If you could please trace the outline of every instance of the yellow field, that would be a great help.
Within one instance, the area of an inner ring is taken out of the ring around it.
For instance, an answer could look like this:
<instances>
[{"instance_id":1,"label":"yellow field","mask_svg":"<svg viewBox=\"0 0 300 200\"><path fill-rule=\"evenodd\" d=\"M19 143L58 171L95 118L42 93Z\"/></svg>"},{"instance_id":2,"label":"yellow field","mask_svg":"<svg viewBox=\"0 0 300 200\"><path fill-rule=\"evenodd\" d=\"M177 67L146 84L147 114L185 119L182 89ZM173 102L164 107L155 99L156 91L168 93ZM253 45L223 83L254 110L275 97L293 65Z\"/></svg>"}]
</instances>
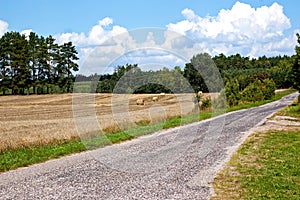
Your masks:
<instances>
[{"instance_id":1,"label":"yellow field","mask_svg":"<svg viewBox=\"0 0 300 200\"><path fill-rule=\"evenodd\" d=\"M64 140L73 140L78 139L79 133L81 137L86 132L92 132L100 129L105 133L121 130L130 126L134 126L141 123L152 123L164 120L171 117L185 115L194 111L194 94L168 94L164 95L144 94L125 95L117 94L52 94L49 95L11 96L0 96L0 151L7 149L21 147L26 147L32 145L52 144ZM145 105L136 105L136 101L141 98L145 100ZM158 96L158 101L151 101L154 96Z\"/></svg>"}]
</instances>

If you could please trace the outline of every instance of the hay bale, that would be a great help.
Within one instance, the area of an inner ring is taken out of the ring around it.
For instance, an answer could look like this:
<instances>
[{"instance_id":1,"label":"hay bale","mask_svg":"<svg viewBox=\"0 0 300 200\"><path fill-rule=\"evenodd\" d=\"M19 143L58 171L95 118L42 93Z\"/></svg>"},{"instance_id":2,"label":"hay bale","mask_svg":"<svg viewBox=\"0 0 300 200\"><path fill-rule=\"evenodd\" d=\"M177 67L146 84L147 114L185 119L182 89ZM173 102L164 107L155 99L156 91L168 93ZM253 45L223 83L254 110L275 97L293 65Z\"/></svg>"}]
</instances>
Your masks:
<instances>
[{"instance_id":1,"label":"hay bale","mask_svg":"<svg viewBox=\"0 0 300 200\"><path fill-rule=\"evenodd\" d=\"M139 105L145 105L145 103L144 99L140 99L142 98L138 99L137 98L136 104Z\"/></svg>"}]
</instances>

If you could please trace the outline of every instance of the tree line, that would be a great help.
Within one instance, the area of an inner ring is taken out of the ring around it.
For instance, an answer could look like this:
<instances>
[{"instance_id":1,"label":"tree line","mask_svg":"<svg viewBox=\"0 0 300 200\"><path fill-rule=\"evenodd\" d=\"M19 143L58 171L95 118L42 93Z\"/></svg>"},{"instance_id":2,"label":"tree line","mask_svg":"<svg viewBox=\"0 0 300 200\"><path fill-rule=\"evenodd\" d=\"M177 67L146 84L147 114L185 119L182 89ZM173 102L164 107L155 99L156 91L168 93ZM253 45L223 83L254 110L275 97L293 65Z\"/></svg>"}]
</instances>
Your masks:
<instances>
[{"instance_id":1,"label":"tree line","mask_svg":"<svg viewBox=\"0 0 300 200\"><path fill-rule=\"evenodd\" d=\"M0 94L31 94L73 92L74 81L75 79L75 92L122 93L177 93L196 92L200 91L205 92L219 92L223 89L226 94L229 105L235 105L242 101L253 101L267 99L271 98L275 89L295 87L293 88L300 89L299 83L300 47L296 46L296 55L292 56L282 56L268 57L264 56L257 58L244 57L238 54L228 56L220 54L213 57L207 53L201 53L196 55L191 58L190 62L186 63L183 69L176 65L173 69L165 68L155 71L142 71L137 64L127 64L123 66L116 66L113 74L95 74L88 76L78 74L74 77L73 73L79 70L76 60L78 60L77 53L75 46L70 42L58 45L52 36L44 37L32 32L27 37L17 32L8 32L0 38ZM214 84L219 79L223 84ZM299 34L297 34L299 45L300 43Z\"/></svg>"},{"instance_id":2,"label":"tree line","mask_svg":"<svg viewBox=\"0 0 300 200\"><path fill-rule=\"evenodd\" d=\"M200 53L192 57L190 62L185 64L184 70L177 66L172 69L165 68L155 71L142 71L137 64L127 64L124 66L119 66L115 67L114 73L101 75L94 74L88 77L80 74L76 76L76 92L84 92L86 91L82 81L92 81L92 86L88 85L88 92L107 93L163 93L181 93L202 91L203 92L223 92L227 99L227 103L230 107L240 103L257 101L271 99L275 94L275 89L295 87L296 88L298 75L295 75L295 63L297 63L297 56L284 56L268 57L264 56L257 58L244 57L239 54L228 56L221 54L213 57L207 53ZM215 84L217 79L221 79L222 84Z\"/></svg>"},{"instance_id":3,"label":"tree line","mask_svg":"<svg viewBox=\"0 0 300 200\"><path fill-rule=\"evenodd\" d=\"M286 56L268 57L263 57L250 59L249 57L243 57L238 54L226 57L226 56L222 54L212 57L206 53L201 53L193 57L189 63L186 63L183 70L177 66L172 69L165 68L155 71L142 71L137 64L127 64L124 66L116 66L113 74L108 74L100 75L94 74L90 76L76 75L76 81L79 83L84 81L99 80L95 91L101 93L110 93L114 92L114 89L122 77L129 80L121 80L123 86L118 86L118 88L123 87L118 92L145 93L155 93L177 91L175 92L183 93L187 91L187 83L183 84L183 82L187 81L195 92L199 91L210 92L218 91L222 88L214 88L214 83L209 83L210 81L215 82L214 78L209 78L216 76L212 73L220 73L225 85L236 83L238 83L238 89L243 90L250 84L257 80L262 81L268 79L274 81L276 89L293 87L292 71L294 57ZM209 72L204 70L215 68L219 71L214 70ZM205 79L203 77L204 73L209 73ZM138 88L133 88L137 86L142 86ZM149 83L145 85L144 83Z\"/></svg>"},{"instance_id":4,"label":"tree line","mask_svg":"<svg viewBox=\"0 0 300 200\"><path fill-rule=\"evenodd\" d=\"M59 92L71 92L73 84L73 72L78 71L78 66L75 60L78 60L77 53L75 46L70 42L59 45L55 43L55 39L51 35L47 37L40 36L33 32L32 32L26 37L25 35L18 32L6 32L0 39L0 90L3 95L8 94L31 94L29 93L37 94Z\"/></svg>"}]
</instances>

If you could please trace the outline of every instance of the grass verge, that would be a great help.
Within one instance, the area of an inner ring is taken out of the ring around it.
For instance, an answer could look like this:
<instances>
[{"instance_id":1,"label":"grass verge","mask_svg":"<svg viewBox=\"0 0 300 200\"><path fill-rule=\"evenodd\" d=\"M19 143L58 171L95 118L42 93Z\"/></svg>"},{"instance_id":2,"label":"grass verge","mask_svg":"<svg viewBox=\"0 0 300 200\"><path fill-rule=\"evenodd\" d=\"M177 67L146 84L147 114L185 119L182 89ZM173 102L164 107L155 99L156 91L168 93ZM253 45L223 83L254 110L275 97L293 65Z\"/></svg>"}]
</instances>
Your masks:
<instances>
[{"instance_id":1,"label":"grass verge","mask_svg":"<svg viewBox=\"0 0 300 200\"><path fill-rule=\"evenodd\" d=\"M81 141L72 141L60 143L56 145L51 145L39 146L28 148L22 148L3 151L5 152L0 152L0 172L2 172L17 168L26 166L37 163L43 162L50 159L57 158L67 155L84 151L88 149L92 149L106 146L112 144L132 139L139 136L155 132L162 129L166 129L178 126L183 125L202 120L207 119L218 114L210 112L203 112L199 114L180 117L175 117L159 123L141 126L124 131L107 134L104 137L103 135L83 142ZM251 103L243 105L233 107L226 110L227 112L254 107L277 100L281 98L286 95L293 93L295 91L286 91L276 95L272 100L264 101L255 103Z\"/></svg>"},{"instance_id":2,"label":"grass verge","mask_svg":"<svg viewBox=\"0 0 300 200\"><path fill-rule=\"evenodd\" d=\"M284 109L278 112L279 115L288 116L294 117L296 118L300 118L300 109L298 105L297 101L294 102L290 105Z\"/></svg>"},{"instance_id":3,"label":"grass verge","mask_svg":"<svg viewBox=\"0 0 300 200\"><path fill-rule=\"evenodd\" d=\"M5 151L0 153L0 170L1 172L26 166L36 163L43 162L50 159L57 158L71 153L75 153L80 152L86 150L86 149L82 142L74 141L72 142L67 142L56 145L48 145L36 147L27 148L23 148L12 150Z\"/></svg>"},{"instance_id":4,"label":"grass verge","mask_svg":"<svg viewBox=\"0 0 300 200\"><path fill-rule=\"evenodd\" d=\"M215 179L214 186L217 196L211 199L299 199L300 195L300 170L299 166L300 158L300 131L296 131L294 132L269 132L265 134L255 134L250 138L245 143L232 158L228 165Z\"/></svg>"},{"instance_id":5,"label":"grass verge","mask_svg":"<svg viewBox=\"0 0 300 200\"><path fill-rule=\"evenodd\" d=\"M216 194L217 195L211 199L299 199L300 195L300 169L299 165L300 161L300 128L297 127L290 131L270 131L263 133L256 133L249 137L232 158L223 170L218 174L213 183ZM298 104L294 103L277 113L280 115L283 114L295 117L299 117L300 116Z\"/></svg>"}]
</instances>

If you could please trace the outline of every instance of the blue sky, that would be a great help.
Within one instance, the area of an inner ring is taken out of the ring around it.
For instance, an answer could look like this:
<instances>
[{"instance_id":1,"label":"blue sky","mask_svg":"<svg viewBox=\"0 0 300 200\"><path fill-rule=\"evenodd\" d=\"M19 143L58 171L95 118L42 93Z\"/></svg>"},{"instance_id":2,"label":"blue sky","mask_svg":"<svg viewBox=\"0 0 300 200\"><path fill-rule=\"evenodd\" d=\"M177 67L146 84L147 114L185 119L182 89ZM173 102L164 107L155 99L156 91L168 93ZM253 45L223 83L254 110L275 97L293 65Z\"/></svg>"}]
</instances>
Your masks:
<instances>
[{"instance_id":1,"label":"blue sky","mask_svg":"<svg viewBox=\"0 0 300 200\"><path fill-rule=\"evenodd\" d=\"M235 4L235 0L160 0L145 1L141 0L112 0L108 1L94 0L25 0L9 0L11 1L2 0L0 11L0 20L6 21L9 25L10 30L21 31L25 29L30 29L41 34L46 35L68 32L88 32L91 27L99 20L108 17L113 19L114 23L125 27L129 29L144 27L160 27L164 28L167 24L176 22L183 19L181 11L187 8L194 10L197 14L203 17L208 15L213 16L217 15L221 9L229 9ZM300 2L296 0L282 0L278 1L268 0L245 0L240 2L249 4L256 8L264 5L269 6L276 2L284 7L284 12L291 20L292 27L295 29L300 29L300 21L299 12Z\"/></svg>"},{"instance_id":2,"label":"blue sky","mask_svg":"<svg viewBox=\"0 0 300 200\"><path fill-rule=\"evenodd\" d=\"M152 59L153 63L163 62L181 65L185 62L179 59L175 54L183 54L170 46L175 36L171 34L164 34L165 43L157 45L153 43L159 31L148 27L155 27L169 31L174 31L183 37L180 44L187 38L192 39L194 43L193 48L188 49L186 43L178 49L184 49L187 57L195 53L197 48L207 52L213 55L221 53L228 55L239 53L245 56L256 57L264 55L269 56L287 54L293 54L296 42L295 33L300 31L300 18L297 13L300 6L300 1L296 0L243 0L239 1L231 0L156 0L149 1L137 0L129 0L125 1L119 0L102 1L98 0L20 0L1 0L0 17L0 37L7 31L17 31L27 34L32 31L45 36L52 35L61 43L71 40L78 49L80 58L88 63L107 65L117 59L126 62L142 62L137 58L133 60L120 59L120 56L139 48L161 48L161 54L154 53ZM144 32L143 38L146 38L143 44L136 45L137 36L132 36L132 33L138 33L134 30L143 28ZM94 47L102 44L113 37L115 46L99 48ZM165 51L171 51L175 52L173 56L166 56ZM108 58L104 63L103 57ZM148 51L147 58L151 55ZM118 48L115 47L118 40ZM89 69L87 73L94 71ZM179 45L177 37L177 46Z\"/></svg>"}]
</instances>

